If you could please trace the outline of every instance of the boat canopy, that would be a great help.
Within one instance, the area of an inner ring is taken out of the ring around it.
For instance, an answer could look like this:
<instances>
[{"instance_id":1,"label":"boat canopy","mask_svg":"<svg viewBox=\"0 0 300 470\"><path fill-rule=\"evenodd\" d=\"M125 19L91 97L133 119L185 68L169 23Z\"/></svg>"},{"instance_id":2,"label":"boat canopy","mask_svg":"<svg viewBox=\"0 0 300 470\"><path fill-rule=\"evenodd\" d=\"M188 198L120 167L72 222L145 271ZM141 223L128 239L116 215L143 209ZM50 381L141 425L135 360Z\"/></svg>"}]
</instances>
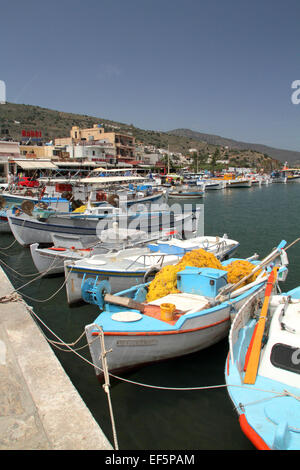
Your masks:
<instances>
[{"instance_id":1,"label":"boat canopy","mask_svg":"<svg viewBox=\"0 0 300 470\"><path fill-rule=\"evenodd\" d=\"M144 177L134 176L102 176L104 177L98 176L100 177L91 177L81 178L80 181L81 183L94 184L108 183L121 182L142 181L146 179Z\"/></svg>"}]
</instances>

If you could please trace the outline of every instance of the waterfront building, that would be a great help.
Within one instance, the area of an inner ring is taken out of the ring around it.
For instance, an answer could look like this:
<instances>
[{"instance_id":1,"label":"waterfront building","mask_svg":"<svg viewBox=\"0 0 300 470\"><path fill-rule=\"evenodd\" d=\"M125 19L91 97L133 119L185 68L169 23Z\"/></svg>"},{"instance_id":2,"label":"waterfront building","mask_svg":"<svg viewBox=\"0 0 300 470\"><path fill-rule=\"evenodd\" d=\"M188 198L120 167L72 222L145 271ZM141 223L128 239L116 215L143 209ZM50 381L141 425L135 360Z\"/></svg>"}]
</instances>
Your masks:
<instances>
[{"instance_id":1,"label":"waterfront building","mask_svg":"<svg viewBox=\"0 0 300 470\"><path fill-rule=\"evenodd\" d=\"M106 132L103 126L95 124L92 128L82 129L77 126L73 126L70 132L70 136L68 137L55 139L55 146L70 146L78 144L91 145L97 145L95 142L110 143L112 146L113 153L109 154L115 157L117 163L119 162L132 163L136 160L135 153L135 138L131 135L120 132ZM94 150L96 152L95 147Z\"/></svg>"}]
</instances>

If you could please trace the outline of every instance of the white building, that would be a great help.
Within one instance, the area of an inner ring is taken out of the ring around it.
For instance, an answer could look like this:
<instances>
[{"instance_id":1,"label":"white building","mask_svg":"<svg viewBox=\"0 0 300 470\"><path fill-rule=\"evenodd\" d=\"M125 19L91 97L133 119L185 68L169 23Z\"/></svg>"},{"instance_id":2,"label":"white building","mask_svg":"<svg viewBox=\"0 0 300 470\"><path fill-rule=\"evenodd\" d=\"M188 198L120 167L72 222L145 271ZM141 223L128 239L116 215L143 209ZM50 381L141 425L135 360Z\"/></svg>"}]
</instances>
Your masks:
<instances>
[{"instance_id":1,"label":"white building","mask_svg":"<svg viewBox=\"0 0 300 470\"><path fill-rule=\"evenodd\" d=\"M0 179L5 180L7 179L7 177L9 169L9 161L10 159L19 158L20 156L20 146L18 142L6 141L0 141Z\"/></svg>"},{"instance_id":2,"label":"white building","mask_svg":"<svg viewBox=\"0 0 300 470\"><path fill-rule=\"evenodd\" d=\"M104 140L99 141L85 141L75 144L66 145L65 150L69 153L70 159L79 160L88 160L94 162L106 162L112 164L114 164L116 160L116 150L112 143Z\"/></svg>"}]
</instances>

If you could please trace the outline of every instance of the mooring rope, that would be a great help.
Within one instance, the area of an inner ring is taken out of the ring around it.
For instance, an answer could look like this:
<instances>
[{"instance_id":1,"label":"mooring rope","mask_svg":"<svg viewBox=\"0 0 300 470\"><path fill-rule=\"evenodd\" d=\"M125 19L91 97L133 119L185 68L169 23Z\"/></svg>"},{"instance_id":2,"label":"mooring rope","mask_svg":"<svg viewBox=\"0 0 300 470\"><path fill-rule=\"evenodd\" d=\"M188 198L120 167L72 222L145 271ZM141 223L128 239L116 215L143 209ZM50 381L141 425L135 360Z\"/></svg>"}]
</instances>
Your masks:
<instances>
[{"instance_id":1,"label":"mooring rope","mask_svg":"<svg viewBox=\"0 0 300 470\"><path fill-rule=\"evenodd\" d=\"M148 388L163 390L178 391L190 391L214 389L232 387L242 387L251 390L261 391L277 395L280 393L273 390L267 390L258 388L251 386L240 385L232 384L225 384L205 386L189 387L169 387L147 384L135 381L122 377L116 375L109 372L109 375L121 381L140 386ZM33 308L29 306L24 302L26 307L31 314L60 342L55 344L63 345L85 362L102 372L105 372L102 368L96 365L92 362L82 356L75 350L71 348L70 343L66 343L53 332L33 310ZM83 337L84 333L83 332L76 342ZM49 339L45 336L46 340ZM99 337L95 337L95 341L96 339Z\"/></svg>"},{"instance_id":2,"label":"mooring rope","mask_svg":"<svg viewBox=\"0 0 300 470\"><path fill-rule=\"evenodd\" d=\"M14 273L18 276L22 278L23 277L28 277L37 276L38 273L37 272L28 274L22 273L21 273L17 271L11 267L6 263L2 260L0 258L0 263L2 264L8 269ZM50 271L50 269L51 271L56 260L59 256L57 253L53 258L49 267L44 271L40 272L40 274L44 275Z\"/></svg>"},{"instance_id":3,"label":"mooring rope","mask_svg":"<svg viewBox=\"0 0 300 470\"><path fill-rule=\"evenodd\" d=\"M117 436L113 411L109 388L109 377L112 377L126 383L146 388L168 391L197 391L210 390L233 387L246 388L253 391L260 391L275 395L272 397L266 397L265 400L287 395L289 395L300 401L300 397L295 396L287 391L281 392L277 392L273 390L266 390L255 387L235 384L224 384L204 386L188 387L170 387L147 384L120 377L114 374L111 374L105 366L105 360L101 361L104 365L104 369L101 368L81 355L77 351L83 347L79 348L76 350L71 347L80 341L80 340L84 335L84 331L75 342L69 344L65 342L55 333L45 323L23 299L19 294L13 293L17 296L10 300L22 302L25 306L26 310L42 324L58 341L49 340L42 330L42 332L46 340L55 347L59 349L58 345L63 346L82 360L96 369L104 373L105 379L105 383L103 387L107 395L110 416L114 441L115 449L118 450ZM102 358L104 358L109 351L105 351L105 346L102 347ZM103 337L102 339L104 343L104 335L102 330ZM94 340L95 341L98 339L98 335ZM6 301L10 301L7 298Z\"/></svg>"},{"instance_id":4,"label":"mooring rope","mask_svg":"<svg viewBox=\"0 0 300 470\"><path fill-rule=\"evenodd\" d=\"M45 299L37 299L23 293L23 291L21 295L33 301L38 303L42 303L47 302L56 296L63 288L66 284L71 273L73 268L71 267L62 285L49 297ZM35 278L31 280L25 284L17 288L15 288L8 294L0 298L0 302L5 302L10 301L6 299L14 293L16 293L21 289L22 289L33 282L34 282L45 275L44 274L49 271L46 271L42 273Z\"/></svg>"}]
</instances>

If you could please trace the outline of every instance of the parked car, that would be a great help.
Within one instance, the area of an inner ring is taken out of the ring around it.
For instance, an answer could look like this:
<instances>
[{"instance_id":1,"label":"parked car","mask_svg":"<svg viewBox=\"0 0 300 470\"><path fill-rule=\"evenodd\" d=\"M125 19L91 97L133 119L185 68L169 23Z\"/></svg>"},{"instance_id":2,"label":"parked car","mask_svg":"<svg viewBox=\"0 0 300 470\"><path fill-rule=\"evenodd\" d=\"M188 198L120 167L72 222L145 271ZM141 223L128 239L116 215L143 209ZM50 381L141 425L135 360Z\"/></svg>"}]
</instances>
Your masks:
<instances>
[{"instance_id":1,"label":"parked car","mask_svg":"<svg viewBox=\"0 0 300 470\"><path fill-rule=\"evenodd\" d=\"M16 184L19 186L26 187L39 187L39 182L35 180L33 180L29 177L22 177L18 180L20 181Z\"/></svg>"}]
</instances>

